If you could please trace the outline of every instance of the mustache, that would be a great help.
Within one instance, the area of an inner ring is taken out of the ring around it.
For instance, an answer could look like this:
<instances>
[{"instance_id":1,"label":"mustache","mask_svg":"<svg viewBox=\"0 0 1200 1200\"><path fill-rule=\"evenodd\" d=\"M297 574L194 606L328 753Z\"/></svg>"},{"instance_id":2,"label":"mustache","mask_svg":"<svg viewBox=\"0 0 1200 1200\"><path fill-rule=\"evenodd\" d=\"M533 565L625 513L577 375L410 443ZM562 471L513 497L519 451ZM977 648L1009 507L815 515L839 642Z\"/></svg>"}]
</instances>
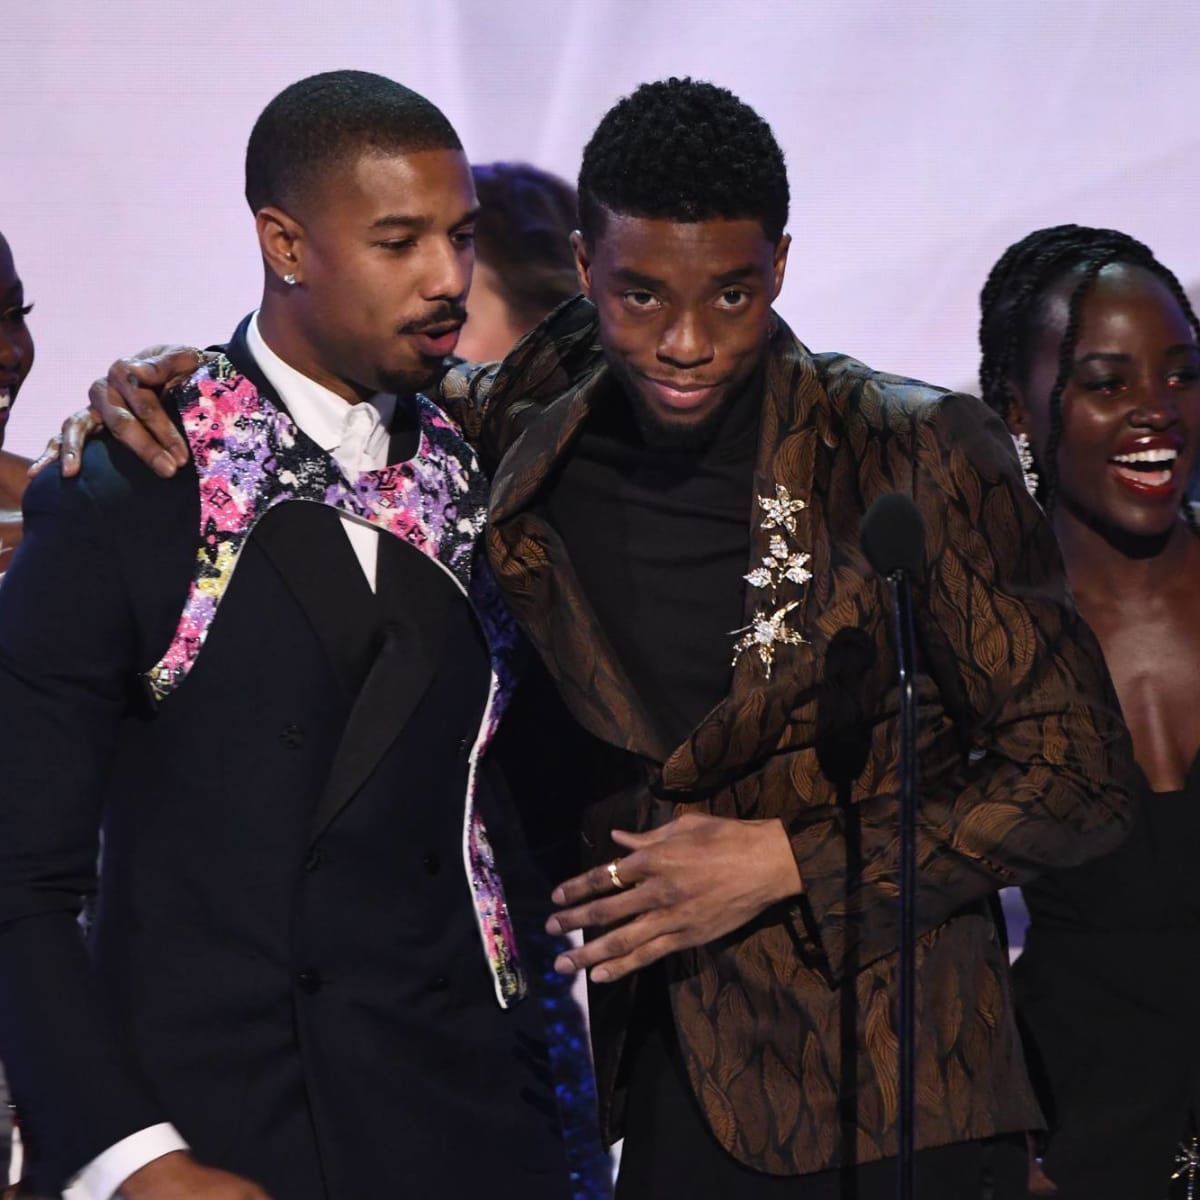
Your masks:
<instances>
[{"instance_id":1,"label":"mustache","mask_svg":"<svg viewBox=\"0 0 1200 1200\"><path fill-rule=\"evenodd\" d=\"M405 323L398 328L397 332L401 334L420 334L441 327L463 324L467 318L467 310L465 304L458 302L447 302L431 312L411 321Z\"/></svg>"}]
</instances>

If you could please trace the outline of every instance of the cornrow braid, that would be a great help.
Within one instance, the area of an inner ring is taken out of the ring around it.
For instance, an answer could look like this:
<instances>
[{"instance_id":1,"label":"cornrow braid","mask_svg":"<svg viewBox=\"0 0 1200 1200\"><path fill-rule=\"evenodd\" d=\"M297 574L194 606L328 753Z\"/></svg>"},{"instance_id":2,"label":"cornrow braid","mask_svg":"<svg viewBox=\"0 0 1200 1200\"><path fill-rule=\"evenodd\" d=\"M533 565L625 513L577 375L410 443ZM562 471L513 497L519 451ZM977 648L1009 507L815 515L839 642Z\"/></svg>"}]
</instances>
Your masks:
<instances>
[{"instance_id":1,"label":"cornrow braid","mask_svg":"<svg viewBox=\"0 0 1200 1200\"><path fill-rule=\"evenodd\" d=\"M1084 301L1099 272L1110 263L1121 263L1140 267L1159 277L1175 298L1200 344L1200 323L1184 290L1175 275L1155 258L1151 250L1143 243L1119 231L1067 224L1038 230L1008 248L994 266L981 292L980 347L980 387L983 400L1002 417L1007 417L1012 404L1011 381L1027 378L1037 333L1045 320L1047 296L1053 287L1069 275L1079 275L1069 299L1068 319L1059 350L1059 369L1049 400L1051 427L1042 462L1038 462L1039 496L1047 512L1052 512L1058 489L1057 453L1062 434L1062 398L1073 364L1080 315ZM1195 520L1187 504L1184 515Z\"/></svg>"},{"instance_id":2,"label":"cornrow braid","mask_svg":"<svg viewBox=\"0 0 1200 1200\"><path fill-rule=\"evenodd\" d=\"M1045 451L1043 505L1048 514L1052 513L1057 498L1058 484L1057 458L1063 430L1062 397L1074 363L1074 353L1083 301L1092 282L1111 258L1104 256L1092 260L1084 265L1081 279L1072 292L1069 302L1068 317L1060 345L1058 371L1048 401L1050 428Z\"/></svg>"}]
</instances>

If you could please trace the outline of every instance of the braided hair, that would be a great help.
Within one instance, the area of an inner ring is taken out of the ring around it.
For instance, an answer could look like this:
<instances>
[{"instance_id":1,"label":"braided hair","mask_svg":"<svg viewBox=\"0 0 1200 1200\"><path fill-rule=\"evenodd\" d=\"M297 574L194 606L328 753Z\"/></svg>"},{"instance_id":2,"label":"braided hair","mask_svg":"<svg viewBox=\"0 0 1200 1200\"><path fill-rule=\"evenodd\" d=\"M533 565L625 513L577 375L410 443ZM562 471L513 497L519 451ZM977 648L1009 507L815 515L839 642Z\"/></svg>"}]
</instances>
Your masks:
<instances>
[{"instance_id":1,"label":"braided hair","mask_svg":"<svg viewBox=\"0 0 1200 1200\"><path fill-rule=\"evenodd\" d=\"M1067 320L1059 350L1058 372L1048 400L1050 431L1039 468L1039 496L1048 515L1053 511L1058 489L1057 454L1063 431L1062 397L1072 369L1082 306L1097 276L1106 265L1117 263L1140 267L1158 277L1174 296L1200 344L1200 325L1185 292L1175 275L1157 260L1147 245L1119 231L1066 224L1038 230L1010 246L991 270L981 294L980 347L980 386L982 399L1002 417L1007 418L1013 401L1010 380L1027 378L1036 338L1046 318L1047 298L1054 285L1071 276L1075 281L1068 302ZM1191 522L1192 510L1185 502L1183 510Z\"/></svg>"}]
</instances>

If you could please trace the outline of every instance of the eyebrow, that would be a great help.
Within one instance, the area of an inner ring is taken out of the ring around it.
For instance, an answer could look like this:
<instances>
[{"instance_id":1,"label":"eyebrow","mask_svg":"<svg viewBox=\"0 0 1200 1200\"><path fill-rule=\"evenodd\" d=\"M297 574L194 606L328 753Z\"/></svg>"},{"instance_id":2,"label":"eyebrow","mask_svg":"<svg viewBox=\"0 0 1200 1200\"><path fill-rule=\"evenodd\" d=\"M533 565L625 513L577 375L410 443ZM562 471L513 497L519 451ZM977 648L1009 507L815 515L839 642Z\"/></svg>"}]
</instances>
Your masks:
<instances>
[{"instance_id":1,"label":"eyebrow","mask_svg":"<svg viewBox=\"0 0 1200 1200\"><path fill-rule=\"evenodd\" d=\"M713 282L718 286L744 281L758 273L753 265L748 264L731 270L713 278Z\"/></svg>"},{"instance_id":2,"label":"eyebrow","mask_svg":"<svg viewBox=\"0 0 1200 1200\"><path fill-rule=\"evenodd\" d=\"M1080 365L1094 361L1121 363L1127 363L1132 361L1132 356L1128 354L1116 353L1093 352L1083 356L1076 360L1076 365ZM1200 347L1193 343L1180 343L1168 348L1163 354L1168 355L1178 354L1182 352L1200 352Z\"/></svg>"},{"instance_id":3,"label":"eyebrow","mask_svg":"<svg viewBox=\"0 0 1200 1200\"><path fill-rule=\"evenodd\" d=\"M613 271L613 279L625 285L644 288L648 290L658 290L667 286L666 281L642 273L630 268L619 268ZM753 265L747 264L711 277L710 281L713 286L720 287L733 283L740 282L755 275L757 270Z\"/></svg>"},{"instance_id":4,"label":"eyebrow","mask_svg":"<svg viewBox=\"0 0 1200 1200\"><path fill-rule=\"evenodd\" d=\"M613 276L616 281L633 287L640 287L649 290L656 290L665 286L665 281L642 273L629 268L618 268L613 272Z\"/></svg>"},{"instance_id":5,"label":"eyebrow","mask_svg":"<svg viewBox=\"0 0 1200 1200\"><path fill-rule=\"evenodd\" d=\"M376 230L399 228L421 231L428 229L435 223L428 215L413 215L398 213L385 215L372 222L370 228ZM477 206L462 215L459 219L452 224L451 228L457 228L478 219L480 210Z\"/></svg>"}]
</instances>

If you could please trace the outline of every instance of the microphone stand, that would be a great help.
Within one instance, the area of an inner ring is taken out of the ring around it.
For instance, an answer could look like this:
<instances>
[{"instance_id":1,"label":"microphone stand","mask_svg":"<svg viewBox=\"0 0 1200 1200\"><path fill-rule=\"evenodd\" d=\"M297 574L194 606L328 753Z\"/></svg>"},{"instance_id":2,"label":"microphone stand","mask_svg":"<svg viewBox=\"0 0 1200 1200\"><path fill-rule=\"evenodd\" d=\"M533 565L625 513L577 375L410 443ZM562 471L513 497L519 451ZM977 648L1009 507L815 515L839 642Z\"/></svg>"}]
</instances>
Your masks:
<instances>
[{"instance_id":1,"label":"microphone stand","mask_svg":"<svg viewBox=\"0 0 1200 1200\"><path fill-rule=\"evenodd\" d=\"M900 771L899 831L900 835L899 879L900 905L898 948L898 1037L899 1043L897 1200L915 1200L914 1137L915 1111L914 1066L915 1053L916 827L918 771L917 744L917 705L914 684L915 659L911 584L908 573L902 567L886 576L892 595L899 675Z\"/></svg>"}]
</instances>

